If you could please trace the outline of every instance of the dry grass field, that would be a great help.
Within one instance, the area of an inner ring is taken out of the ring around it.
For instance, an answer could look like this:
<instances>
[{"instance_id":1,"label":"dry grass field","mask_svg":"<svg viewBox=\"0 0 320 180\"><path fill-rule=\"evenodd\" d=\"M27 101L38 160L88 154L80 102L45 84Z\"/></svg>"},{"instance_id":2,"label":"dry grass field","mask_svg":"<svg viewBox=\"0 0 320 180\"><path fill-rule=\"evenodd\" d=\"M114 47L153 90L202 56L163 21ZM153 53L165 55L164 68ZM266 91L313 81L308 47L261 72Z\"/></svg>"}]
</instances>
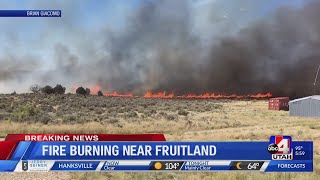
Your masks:
<instances>
[{"instance_id":1,"label":"dry grass field","mask_svg":"<svg viewBox=\"0 0 320 180\"><path fill-rule=\"evenodd\" d=\"M313 173L241 173L235 172L221 173L115 173L1 173L1 179L217 179L258 180L289 179L315 180L320 179L320 119L293 117L288 117L288 112L267 110L267 100L224 100L202 99L198 100L192 99L154 99L132 98L117 98L93 96L78 96L73 94L61 95L24 94L20 95L0 95L0 137L10 133L164 133L168 141L267 141L270 135L291 135L294 140L310 140L314 141L315 168Z\"/></svg>"}]
</instances>

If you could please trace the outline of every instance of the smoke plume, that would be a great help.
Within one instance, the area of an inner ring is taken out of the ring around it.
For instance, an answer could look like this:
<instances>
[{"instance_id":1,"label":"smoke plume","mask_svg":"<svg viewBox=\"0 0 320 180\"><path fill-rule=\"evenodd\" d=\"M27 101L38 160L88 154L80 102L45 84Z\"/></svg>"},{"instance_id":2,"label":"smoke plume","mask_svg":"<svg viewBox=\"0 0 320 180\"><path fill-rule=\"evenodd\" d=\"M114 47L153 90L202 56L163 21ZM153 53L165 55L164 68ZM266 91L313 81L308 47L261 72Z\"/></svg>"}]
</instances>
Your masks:
<instances>
[{"instance_id":1,"label":"smoke plume","mask_svg":"<svg viewBox=\"0 0 320 180\"><path fill-rule=\"evenodd\" d=\"M236 24L226 15L216 16L217 9L213 6L209 6L209 12L207 28L197 29L195 11L188 1L170 0L162 1L147 1L136 10L131 12L122 31L115 31L108 29L102 30L97 37L91 36L90 42L97 41L96 45L89 45L88 40L75 48L64 42L55 45L54 52L55 68L49 71L44 71L38 80L42 83L62 82L70 86L75 84L88 85L100 85L106 91L131 92L141 94L147 91L161 92L165 91L177 94L214 92L224 94L252 94L269 92L276 96L282 96L299 97L319 93L320 88L319 83L315 87L313 83L317 68L320 63L320 23L318 19L320 15L320 2L313 1L300 8L290 7L281 7L269 16L255 20L247 24L243 24L236 30L232 30ZM0 81L10 79L15 80L14 71L7 72L0 68ZM220 31L211 28L215 26L221 27ZM79 32L77 37L81 38L84 32ZM224 22L223 26L219 26L220 20Z\"/></svg>"}]
</instances>

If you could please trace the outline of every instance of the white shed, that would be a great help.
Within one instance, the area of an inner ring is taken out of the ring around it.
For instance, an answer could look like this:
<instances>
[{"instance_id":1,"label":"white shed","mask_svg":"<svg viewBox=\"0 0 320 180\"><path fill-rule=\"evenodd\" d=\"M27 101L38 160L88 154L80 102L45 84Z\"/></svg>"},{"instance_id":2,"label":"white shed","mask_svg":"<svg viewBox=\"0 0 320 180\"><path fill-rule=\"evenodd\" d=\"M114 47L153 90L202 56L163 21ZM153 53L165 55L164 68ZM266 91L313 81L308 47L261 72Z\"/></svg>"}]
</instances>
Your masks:
<instances>
[{"instance_id":1,"label":"white shed","mask_svg":"<svg viewBox=\"0 0 320 180\"><path fill-rule=\"evenodd\" d=\"M293 100L289 102L289 115L292 116L312 117L320 117L320 95L313 95L315 96L310 96L298 99Z\"/></svg>"}]
</instances>

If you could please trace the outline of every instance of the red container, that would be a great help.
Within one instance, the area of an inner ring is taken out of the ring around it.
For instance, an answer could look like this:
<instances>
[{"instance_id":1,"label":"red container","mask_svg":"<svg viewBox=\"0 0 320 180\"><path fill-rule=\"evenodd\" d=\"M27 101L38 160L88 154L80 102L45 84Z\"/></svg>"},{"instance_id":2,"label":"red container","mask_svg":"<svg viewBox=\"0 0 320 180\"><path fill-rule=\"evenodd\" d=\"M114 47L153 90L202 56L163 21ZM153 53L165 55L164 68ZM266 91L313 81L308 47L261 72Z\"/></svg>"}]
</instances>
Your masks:
<instances>
[{"instance_id":1,"label":"red container","mask_svg":"<svg viewBox=\"0 0 320 180\"><path fill-rule=\"evenodd\" d=\"M269 99L269 108L267 109L271 110L275 110L279 111L280 110L288 111L289 109L289 97L276 97L278 98L273 98Z\"/></svg>"}]
</instances>

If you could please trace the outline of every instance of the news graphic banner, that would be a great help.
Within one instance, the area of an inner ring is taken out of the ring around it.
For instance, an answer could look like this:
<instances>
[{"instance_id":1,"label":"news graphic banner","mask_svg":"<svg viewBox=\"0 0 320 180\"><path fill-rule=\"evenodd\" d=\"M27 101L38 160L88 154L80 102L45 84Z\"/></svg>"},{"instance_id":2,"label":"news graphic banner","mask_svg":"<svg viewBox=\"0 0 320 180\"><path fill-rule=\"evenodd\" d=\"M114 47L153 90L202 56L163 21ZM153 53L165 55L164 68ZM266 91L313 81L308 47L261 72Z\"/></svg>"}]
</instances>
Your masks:
<instances>
[{"instance_id":1,"label":"news graphic banner","mask_svg":"<svg viewBox=\"0 0 320 180\"><path fill-rule=\"evenodd\" d=\"M139 134L131 135L109 134L9 134L4 141L0 141L0 172L37 172L60 171L100 171L104 172L117 171L230 171L246 171L269 172L313 172L313 142L309 141L292 141L291 136L272 136L269 141L263 142L167 142L163 134Z\"/></svg>"},{"instance_id":2,"label":"news graphic banner","mask_svg":"<svg viewBox=\"0 0 320 180\"><path fill-rule=\"evenodd\" d=\"M0 10L0 17L61 17L61 10Z\"/></svg>"}]
</instances>

